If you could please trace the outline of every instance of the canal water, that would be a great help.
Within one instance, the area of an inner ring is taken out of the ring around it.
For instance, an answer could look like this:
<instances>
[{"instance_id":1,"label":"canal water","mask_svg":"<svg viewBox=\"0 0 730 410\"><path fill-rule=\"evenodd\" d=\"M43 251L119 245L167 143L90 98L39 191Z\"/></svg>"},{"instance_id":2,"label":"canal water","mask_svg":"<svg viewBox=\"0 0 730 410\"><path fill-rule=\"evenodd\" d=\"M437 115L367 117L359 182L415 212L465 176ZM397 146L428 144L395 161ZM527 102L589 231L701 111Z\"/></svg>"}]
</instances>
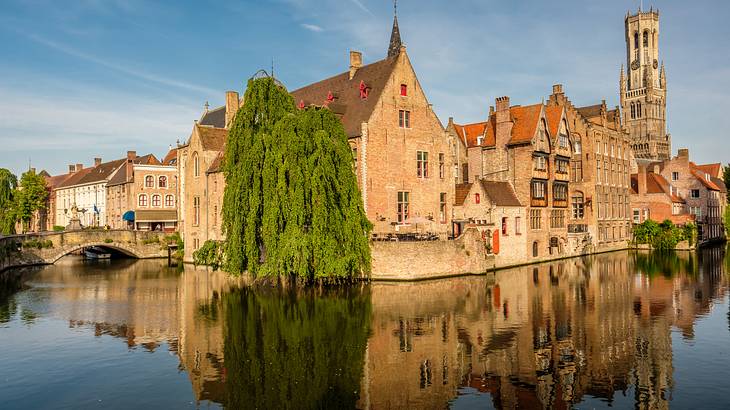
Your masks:
<instances>
[{"instance_id":1,"label":"canal water","mask_svg":"<svg viewBox=\"0 0 730 410\"><path fill-rule=\"evenodd\" d=\"M728 285L730 260L722 247L695 253L658 254L618 252L502 271L488 275L412 283L377 283L345 290L287 291L247 288L221 274L191 267L169 268L163 262L122 260L92 264L69 256L53 266L8 272L0 279L0 409L66 408L375 408L506 408L730 408L730 319Z\"/></svg>"}]
</instances>

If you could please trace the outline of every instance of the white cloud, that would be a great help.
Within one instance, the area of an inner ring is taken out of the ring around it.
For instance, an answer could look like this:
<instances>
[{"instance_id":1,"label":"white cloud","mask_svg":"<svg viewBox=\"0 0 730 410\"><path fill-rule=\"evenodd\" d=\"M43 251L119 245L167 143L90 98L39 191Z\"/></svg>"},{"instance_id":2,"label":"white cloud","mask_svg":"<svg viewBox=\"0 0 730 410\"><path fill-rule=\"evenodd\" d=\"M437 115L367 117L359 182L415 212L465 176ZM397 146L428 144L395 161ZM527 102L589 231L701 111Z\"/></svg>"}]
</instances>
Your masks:
<instances>
[{"instance_id":1,"label":"white cloud","mask_svg":"<svg viewBox=\"0 0 730 410\"><path fill-rule=\"evenodd\" d=\"M304 24L301 24L302 27L313 32L320 32L324 31L324 29L318 25L310 24L302 23Z\"/></svg>"}]
</instances>

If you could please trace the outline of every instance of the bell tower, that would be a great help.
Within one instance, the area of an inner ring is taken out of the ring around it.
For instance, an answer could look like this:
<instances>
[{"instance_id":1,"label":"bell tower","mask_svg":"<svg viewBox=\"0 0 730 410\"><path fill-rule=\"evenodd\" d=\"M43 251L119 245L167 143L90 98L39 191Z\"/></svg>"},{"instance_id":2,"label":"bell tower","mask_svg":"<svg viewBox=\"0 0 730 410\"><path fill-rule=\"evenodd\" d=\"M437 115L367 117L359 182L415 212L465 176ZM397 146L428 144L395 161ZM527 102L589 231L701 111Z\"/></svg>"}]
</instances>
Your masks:
<instances>
[{"instance_id":1,"label":"bell tower","mask_svg":"<svg viewBox=\"0 0 730 410\"><path fill-rule=\"evenodd\" d=\"M640 10L635 14L626 13L625 22L625 33L627 60L625 70L622 66L620 77L620 98L623 126L629 133L636 158L659 160L669 159L671 154L671 137L666 131L666 76L664 66L659 60L659 11L651 9L647 12Z\"/></svg>"}]
</instances>

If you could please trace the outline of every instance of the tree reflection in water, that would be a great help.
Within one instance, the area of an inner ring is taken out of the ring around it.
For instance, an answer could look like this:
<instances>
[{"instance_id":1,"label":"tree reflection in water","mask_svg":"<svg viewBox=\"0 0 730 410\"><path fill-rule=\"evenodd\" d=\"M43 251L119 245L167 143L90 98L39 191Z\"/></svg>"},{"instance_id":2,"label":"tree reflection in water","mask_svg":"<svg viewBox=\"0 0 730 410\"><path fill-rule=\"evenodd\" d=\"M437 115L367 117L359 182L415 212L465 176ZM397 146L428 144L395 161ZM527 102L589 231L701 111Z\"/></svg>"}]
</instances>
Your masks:
<instances>
[{"instance_id":1,"label":"tree reflection in water","mask_svg":"<svg viewBox=\"0 0 730 410\"><path fill-rule=\"evenodd\" d=\"M222 295L222 305L224 313L225 405L230 408L299 408L353 408L359 399L365 354L370 325L371 305L369 292L361 289L334 291L279 291L244 288Z\"/></svg>"}]
</instances>

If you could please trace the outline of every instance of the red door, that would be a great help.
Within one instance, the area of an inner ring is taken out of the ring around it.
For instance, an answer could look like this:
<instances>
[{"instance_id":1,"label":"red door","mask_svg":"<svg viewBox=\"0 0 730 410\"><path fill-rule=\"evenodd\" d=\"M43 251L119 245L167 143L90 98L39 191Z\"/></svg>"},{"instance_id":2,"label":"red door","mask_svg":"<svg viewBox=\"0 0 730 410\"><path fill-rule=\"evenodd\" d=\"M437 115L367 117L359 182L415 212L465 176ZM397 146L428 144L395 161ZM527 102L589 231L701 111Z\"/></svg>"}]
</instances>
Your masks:
<instances>
[{"instance_id":1,"label":"red door","mask_svg":"<svg viewBox=\"0 0 730 410\"><path fill-rule=\"evenodd\" d=\"M499 238L499 233L496 229L493 233L493 242L492 240L493 246L493 253L498 255L500 247Z\"/></svg>"}]
</instances>

